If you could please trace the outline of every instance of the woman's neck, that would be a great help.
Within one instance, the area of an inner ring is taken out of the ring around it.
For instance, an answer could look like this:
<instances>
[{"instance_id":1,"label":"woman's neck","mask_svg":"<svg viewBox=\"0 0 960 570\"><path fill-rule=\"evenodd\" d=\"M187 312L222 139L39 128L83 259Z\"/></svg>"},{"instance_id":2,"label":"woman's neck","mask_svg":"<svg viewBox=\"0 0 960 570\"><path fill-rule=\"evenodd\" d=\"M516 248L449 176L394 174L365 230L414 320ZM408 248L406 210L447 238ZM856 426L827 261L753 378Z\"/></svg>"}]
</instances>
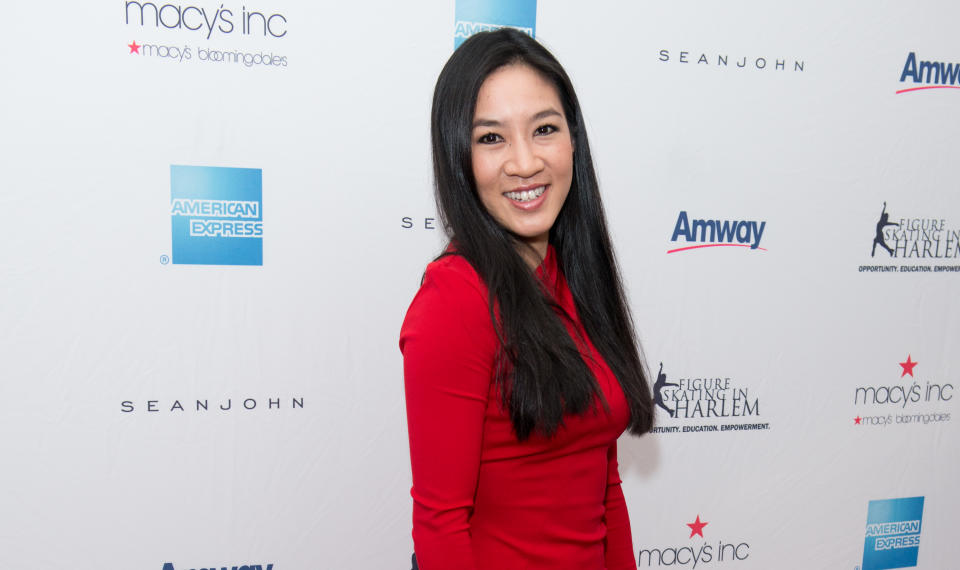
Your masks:
<instances>
[{"instance_id":1,"label":"woman's neck","mask_svg":"<svg viewBox=\"0 0 960 570\"><path fill-rule=\"evenodd\" d=\"M537 237L539 238L524 239L518 247L518 252L523 260L534 270L541 265L546 256L548 248L548 236Z\"/></svg>"}]
</instances>

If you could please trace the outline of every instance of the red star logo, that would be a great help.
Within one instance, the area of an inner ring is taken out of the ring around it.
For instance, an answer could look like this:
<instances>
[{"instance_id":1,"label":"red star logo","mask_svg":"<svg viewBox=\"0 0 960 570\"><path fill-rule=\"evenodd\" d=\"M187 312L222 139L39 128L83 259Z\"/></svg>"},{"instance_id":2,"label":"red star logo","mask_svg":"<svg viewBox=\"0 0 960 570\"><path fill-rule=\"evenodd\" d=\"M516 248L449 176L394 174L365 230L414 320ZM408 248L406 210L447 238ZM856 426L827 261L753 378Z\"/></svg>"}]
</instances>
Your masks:
<instances>
[{"instance_id":1,"label":"red star logo","mask_svg":"<svg viewBox=\"0 0 960 570\"><path fill-rule=\"evenodd\" d=\"M913 378L913 368L919 363L911 361L911 357L908 353L908 357L906 361L899 363L903 370L901 378L908 374L910 374Z\"/></svg>"},{"instance_id":2,"label":"red star logo","mask_svg":"<svg viewBox=\"0 0 960 570\"><path fill-rule=\"evenodd\" d=\"M855 425L861 425L861 420L863 419L859 416L855 417L857 418L854 418Z\"/></svg>"},{"instance_id":3,"label":"red star logo","mask_svg":"<svg viewBox=\"0 0 960 570\"><path fill-rule=\"evenodd\" d=\"M140 54L139 50L142 45L138 45L134 39L133 43L127 45L130 49L130 54L137 53L135 54Z\"/></svg>"},{"instance_id":4,"label":"red star logo","mask_svg":"<svg viewBox=\"0 0 960 570\"><path fill-rule=\"evenodd\" d=\"M698 514L694 523L687 523L687 526L691 528L690 538L698 534L703 539L703 527L710 523L705 522L701 522Z\"/></svg>"}]
</instances>

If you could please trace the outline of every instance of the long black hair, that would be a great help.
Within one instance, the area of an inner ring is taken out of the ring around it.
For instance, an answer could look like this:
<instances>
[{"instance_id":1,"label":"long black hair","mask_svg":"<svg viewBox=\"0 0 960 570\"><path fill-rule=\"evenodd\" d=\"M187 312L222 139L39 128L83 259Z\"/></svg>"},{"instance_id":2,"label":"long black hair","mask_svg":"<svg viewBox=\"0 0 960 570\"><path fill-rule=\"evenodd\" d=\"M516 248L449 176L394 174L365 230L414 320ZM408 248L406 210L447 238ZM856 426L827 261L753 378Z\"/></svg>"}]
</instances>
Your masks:
<instances>
[{"instance_id":1,"label":"long black hair","mask_svg":"<svg viewBox=\"0 0 960 570\"><path fill-rule=\"evenodd\" d=\"M472 35L453 53L440 74L434 91L431 125L436 200L440 219L454 246L455 254L465 257L488 287L490 313L500 344L494 375L519 440L525 440L535 431L551 437L562 423L564 413L582 414L593 408L597 398L607 406L597 383L561 319L568 318L541 285L517 249L526 245L502 226L485 209L478 196L472 168L471 141L478 91L489 74L507 65L523 64L537 71L555 87L568 122L574 149L574 173L570 191L548 236L557 256L558 267L566 278L585 332L612 370L623 389L630 411L629 431L639 435L651 430L653 419L653 403L608 232L583 118L572 84L559 62L542 46L524 33L508 28Z\"/></svg>"}]
</instances>

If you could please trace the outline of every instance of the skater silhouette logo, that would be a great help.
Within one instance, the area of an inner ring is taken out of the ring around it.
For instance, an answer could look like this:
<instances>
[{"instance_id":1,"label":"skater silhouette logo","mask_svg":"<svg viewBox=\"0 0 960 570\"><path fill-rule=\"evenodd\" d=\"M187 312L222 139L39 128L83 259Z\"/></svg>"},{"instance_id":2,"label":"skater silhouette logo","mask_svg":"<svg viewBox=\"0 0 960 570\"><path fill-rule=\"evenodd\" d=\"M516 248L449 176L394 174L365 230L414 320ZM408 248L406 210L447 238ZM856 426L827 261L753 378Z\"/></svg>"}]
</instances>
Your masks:
<instances>
[{"instance_id":1,"label":"skater silhouette logo","mask_svg":"<svg viewBox=\"0 0 960 570\"><path fill-rule=\"evenodd\" d=\"M661 361L657 378L653 389L655 401L655 404L665 410L671 417L675 417L675 410L671 409L664 403L663 398L662 390L667 387L679 387L679 384L667 382L666 374L663 373L663 365Z\"/></svg>"},{"instance_id":2,"label":"skater silhouette logo","mask_svg":"<svg viewBox=\"0 0 960 570\"><path fill-rule=\"evenodd\" d=\"M895 257L894 251L886 242L883 235L884 228L888 226L899 226L898 223L889 222L889 215L886 211L886 202L884 202L880 218L876 226L876 231L871 254L872 258L875 254L877 245L879 245L888 252L891 257Z\"/></svg>"}]
</instances>

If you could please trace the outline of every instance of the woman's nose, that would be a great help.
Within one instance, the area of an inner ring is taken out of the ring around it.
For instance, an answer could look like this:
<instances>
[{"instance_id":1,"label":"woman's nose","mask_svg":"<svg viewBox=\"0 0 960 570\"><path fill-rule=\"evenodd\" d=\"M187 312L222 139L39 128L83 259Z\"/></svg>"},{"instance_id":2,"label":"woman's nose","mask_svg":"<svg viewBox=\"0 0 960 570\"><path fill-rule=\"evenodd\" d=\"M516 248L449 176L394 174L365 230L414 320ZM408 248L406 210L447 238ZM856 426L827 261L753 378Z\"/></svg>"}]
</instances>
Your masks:
<instances>
[{"instance_id":1,"label":"woman's nose","mask_svg":"<svg viewBox=\"0 0 960 570\"><path fill-rule=\"evenodd\" d=\"M518 140L510 143L508 150L509 154L504 165L504 173L510 176L515 176L523 178L530 178L542 170L544 164L535 147L530 141L524 140Z\"/></svg>"}]
</instances>

